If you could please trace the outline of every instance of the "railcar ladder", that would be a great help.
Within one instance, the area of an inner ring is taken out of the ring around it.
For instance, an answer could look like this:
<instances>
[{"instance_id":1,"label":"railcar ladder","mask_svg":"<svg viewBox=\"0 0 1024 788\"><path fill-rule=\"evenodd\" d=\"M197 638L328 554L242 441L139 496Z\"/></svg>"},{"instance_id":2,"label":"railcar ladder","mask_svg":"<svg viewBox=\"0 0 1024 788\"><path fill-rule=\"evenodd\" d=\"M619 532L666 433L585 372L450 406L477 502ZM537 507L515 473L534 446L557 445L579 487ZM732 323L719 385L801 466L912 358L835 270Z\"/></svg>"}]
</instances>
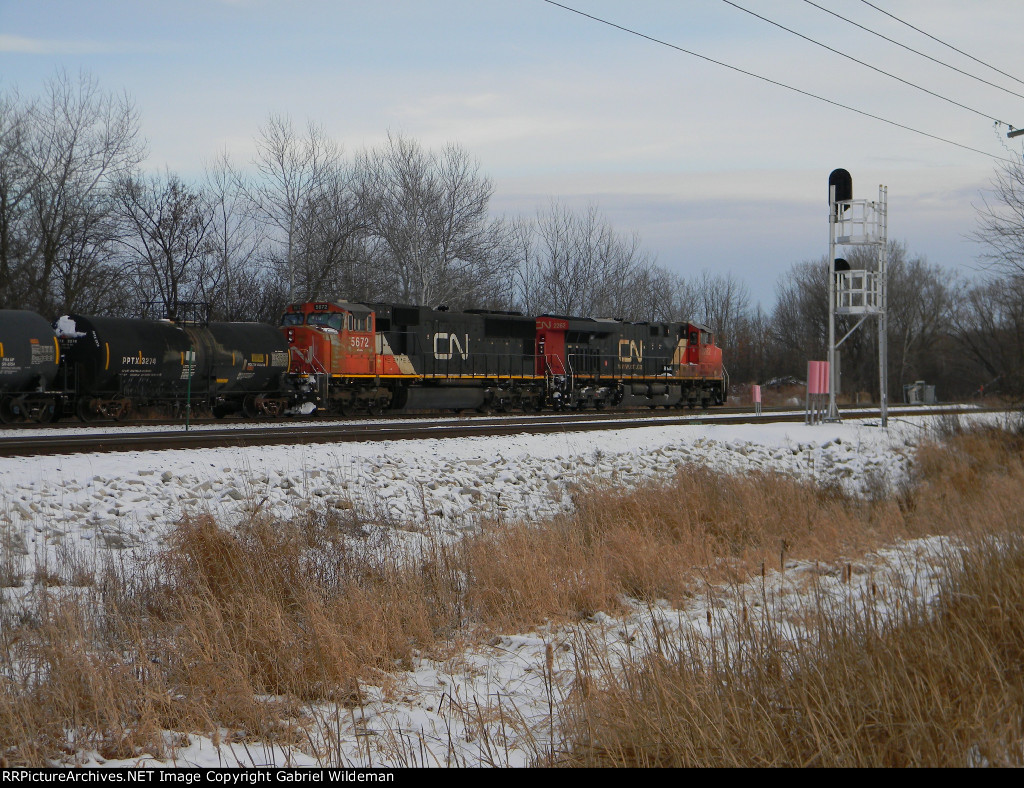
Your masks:
<instances>
[{"instance_id":1,"label":"railcar ladder","mask_svg":"<svg viewBox=\"0 0 1024 788\"><path fill-rule=\"evenodd\" d=\"M560 356L556 354L545 354L545 360L546 376L549 383L557 379L561 379L564 391L571 391L574 383L573 378L574 378L571 361L569 363L569 369L567 370Z\"/></svg>"}]
</instances>

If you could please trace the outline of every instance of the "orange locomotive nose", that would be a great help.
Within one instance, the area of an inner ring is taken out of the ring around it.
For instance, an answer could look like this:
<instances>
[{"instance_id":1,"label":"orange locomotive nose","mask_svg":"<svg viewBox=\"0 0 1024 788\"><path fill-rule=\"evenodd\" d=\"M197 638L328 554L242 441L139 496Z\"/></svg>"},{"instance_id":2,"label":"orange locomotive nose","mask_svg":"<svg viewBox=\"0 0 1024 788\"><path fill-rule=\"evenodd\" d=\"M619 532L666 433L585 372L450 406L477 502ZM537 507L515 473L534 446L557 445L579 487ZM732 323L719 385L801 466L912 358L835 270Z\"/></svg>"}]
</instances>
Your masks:
<instances>
[{"instance_id":1,"label":"orange locomotive nose","mask_svg":"<svg viewBox=\"0 0 1024 788\"><path fill-rule=\"evenodd\" d=\"M326 342L319 332L303 326L297 326L283 329L288 341L291 358L291 371L301 374L309 374L325 372L330 358L329 347L325 347Z\"/></svg>"}]
</instances>

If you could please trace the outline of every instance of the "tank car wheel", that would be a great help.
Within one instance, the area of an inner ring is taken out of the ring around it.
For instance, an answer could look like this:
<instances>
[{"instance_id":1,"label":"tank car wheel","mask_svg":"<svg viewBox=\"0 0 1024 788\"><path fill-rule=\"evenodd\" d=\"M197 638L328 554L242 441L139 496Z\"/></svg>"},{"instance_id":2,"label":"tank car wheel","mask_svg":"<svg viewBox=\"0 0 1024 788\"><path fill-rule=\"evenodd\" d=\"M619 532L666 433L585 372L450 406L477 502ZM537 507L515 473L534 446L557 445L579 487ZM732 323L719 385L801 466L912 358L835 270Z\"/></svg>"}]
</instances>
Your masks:
<instances>
[{"instance_id":1,"label":"tank car wheel","mask_svg":"<svg viewBox=\"0 0 1024 788\"><path fill-rule=\"evenodd\" d=\"M84 422L92 422L97 420L98 416L93 406L93 400L86 398L78 400L76 408L76 414L79 419Z\"/></svg>"},{"instance_id":2,"label":"tank car wheel","mask_svg":"<svg viewBox=\"0 0 1024 788\"><path fill-rule=\"evenodd\" d=\"M132 408L132 403L130 399L122 399L110 402L107 411L107 415L114 421L119 421L128 416Z\"/></svg>"},{"instance_id":3,"label":"tank car wheel","mask_svg":"<svg viewBox=\"0 0 1024 788\"><path fill-rule=\"evenodd\" d=\"M57 421L59 417L59 406L58 402L54 400L50 400L47 404L41 407L34 420L40 424L48 424Z\"/></svg>"},{"instance_id":4,"label":"tank car wheel","mask_svg":"<svg viewBox=\"0 0 1024 788\"><path fill-rule=\"evenodd\" d=\"M0 422L7 424L12 424L19 420L18 415L15 411L12 398L6 397L0 400Z\"/></svg>"},{"instance_id":5,"label":"tank car wheel","mask_svg":"<svg viewBox=\"0 0 1024 788\"><path fill-rule=\"evenodd\" d=\"M259 416L259 412L256 401L256 397L250 393L244 398L242 408L244 414L247 418L254 419Z\"/></svg>"}]
</instances>

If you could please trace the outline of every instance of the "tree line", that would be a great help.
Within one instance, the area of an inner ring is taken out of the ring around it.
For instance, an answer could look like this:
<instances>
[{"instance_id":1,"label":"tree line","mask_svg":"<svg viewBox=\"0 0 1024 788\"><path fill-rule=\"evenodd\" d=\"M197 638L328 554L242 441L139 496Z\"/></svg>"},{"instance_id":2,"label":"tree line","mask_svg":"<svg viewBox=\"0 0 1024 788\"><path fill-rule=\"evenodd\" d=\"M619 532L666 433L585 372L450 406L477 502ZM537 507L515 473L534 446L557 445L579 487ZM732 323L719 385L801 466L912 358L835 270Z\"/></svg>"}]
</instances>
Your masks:
<instances>
[{"instance_id":1,"label":"tree line","mask_svg":"<svg viewBox=\"0 0 1024 788\"><path fill-rule=\"evenodd\" d=\"M12 89L0 95L0 308L28 308L50 316L66 313L133 315L147 302L171 317L183 302L205 302L213 319L276 321L288 302L333 298L619 318L639 321L690 320L705 324L718 336L734 384L803 377L807 358L823 358L827 331L827 261L797 262L778 280L775 305L766 313L736 277L706 270L683 277L658 263L635 233L622 233L593 205L578 211L556 200L527 217L495 217L489 208L495 185L468 151L454 143L432 151L406 135L392 134L377 148L349 153L315 123L300 129L287 116L273 115L256 131L254 160L237 163L226 150L207 165L201 177L188 181L170 170L148 171L138 112L129 96L105 91L92 76L58 72L39 96L27 97ZM891 397L899 397L903 384L922 378L939 386L941 397L966 396L983 385L1015 395L1024 389L1024 272L1021 268L1024 219L1006 206L1020 206L1022 168L1006 166L991 201L980 209L979 237L992 249L989 274L965 283L894 243L890 248L889 347ZM848 391L877 391L877 335L861 329L843 344L843 387Z\"/></svg>"}]
</instances>

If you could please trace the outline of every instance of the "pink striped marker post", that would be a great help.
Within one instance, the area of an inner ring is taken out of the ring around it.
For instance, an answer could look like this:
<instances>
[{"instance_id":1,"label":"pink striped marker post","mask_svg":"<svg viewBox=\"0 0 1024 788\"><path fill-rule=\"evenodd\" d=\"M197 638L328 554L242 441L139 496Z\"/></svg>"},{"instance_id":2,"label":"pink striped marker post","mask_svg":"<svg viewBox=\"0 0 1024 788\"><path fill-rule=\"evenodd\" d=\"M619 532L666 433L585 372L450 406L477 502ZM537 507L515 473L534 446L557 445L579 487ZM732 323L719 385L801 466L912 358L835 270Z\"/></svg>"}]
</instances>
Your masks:
<instances>
[{"instance_id":1,"label":"pink striped marker post","mask_svg":"<svg viewBox=\"0 0 1024 788\"><path fill-rule=\"evenodd\" d=\"M805 416L805 423L812 424L819 423L823 417L823 410L826 406L830 387L829 376L829 363L825 361L808 361L807 382L807 398Z\"/></svg>"}]
</instances>

